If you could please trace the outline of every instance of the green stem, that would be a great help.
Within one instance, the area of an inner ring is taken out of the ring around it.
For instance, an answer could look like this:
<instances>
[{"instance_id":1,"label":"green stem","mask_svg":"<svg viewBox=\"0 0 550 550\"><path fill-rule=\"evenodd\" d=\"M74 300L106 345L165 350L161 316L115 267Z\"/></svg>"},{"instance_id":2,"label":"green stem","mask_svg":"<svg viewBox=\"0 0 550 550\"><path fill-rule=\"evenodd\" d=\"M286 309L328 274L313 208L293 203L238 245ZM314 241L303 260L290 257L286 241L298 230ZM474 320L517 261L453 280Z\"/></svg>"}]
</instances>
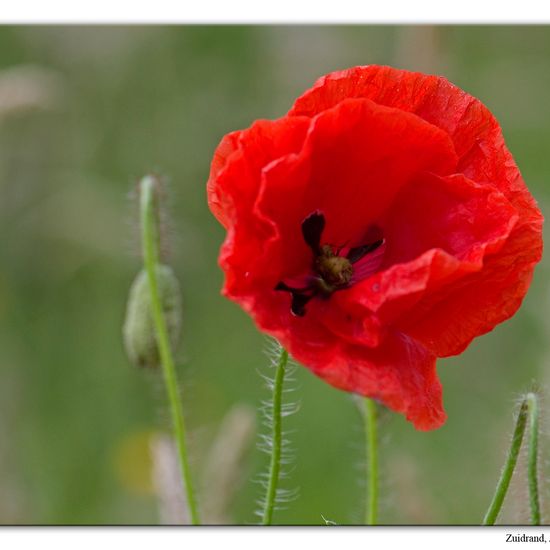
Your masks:
<instances>
[{"instance_id":1,"label":"green stem","mask_svg":"<svg viewBox=\"0 0 550 550\"><path fill-rule=\"evenodd\" d=\"M282 438L282 418L281 414L282 404L283 383L285 374L285 370L288 360L288 352L282 348L276 370L273 388L272 419L272 440L270 465L268 483L262 522L263 525L271 525L274 508L275 504L281 464Z\"/></svg>"},{"instance_id":2,"label":"green stem","mask_svg":"<svg viewBox=\"0 0 550 550\"><path fill-rule=\"evenodd\" d=\"M151 295L151 309L156 331L156 335L165 383L169 399L174 433L178 449L181 472L187 497L187 503L192 525L199 525L199 518L192 484L186 445L186 433L181 401L169 337L160 299L156 272L156 268L159 260L159 241L158 224L155 191L156 182L154 178L146 175L140 183L140 204L143 254Z\"/></svg>"},{"instance_id":3,"label":"green stem","mask_svg":"<svg viewBox=\"0 0 550 550\"><path fill-rule=\"evenodd\" d=\"M364 400L364 419L366 448L367 480L367 493L365 515L365 525L374 525L377 523L378 507L378 447L377 424L377 406L375 401L366 397Z\"/></svg>"},{"instance_id":4,"label":"green stem","mask_svg":"<svg viewBox=\"0 0 550 550\"><path fill-rule=\"evenodd\" d=\"M536 394L530 392L526 397L530 419L529 430L528 459L528 479L530 503L531 515L531 525L540 525L541 521L539 498L537 469L538 447L538 402Z\"/></svg>"},{"instance_id":5,"label":"green stem","mask_svg":"<svg viewBox=\"0 0 550 550\"><path fill-rule=\"evenodd\" d=\"M482 525L494 525L500 511L511 480L518 457L522 442L526 424L528 404L525 398L520 407L511 444L504 468L498 483L491 503L483 521Z\"/></svg>"}]
</instances>

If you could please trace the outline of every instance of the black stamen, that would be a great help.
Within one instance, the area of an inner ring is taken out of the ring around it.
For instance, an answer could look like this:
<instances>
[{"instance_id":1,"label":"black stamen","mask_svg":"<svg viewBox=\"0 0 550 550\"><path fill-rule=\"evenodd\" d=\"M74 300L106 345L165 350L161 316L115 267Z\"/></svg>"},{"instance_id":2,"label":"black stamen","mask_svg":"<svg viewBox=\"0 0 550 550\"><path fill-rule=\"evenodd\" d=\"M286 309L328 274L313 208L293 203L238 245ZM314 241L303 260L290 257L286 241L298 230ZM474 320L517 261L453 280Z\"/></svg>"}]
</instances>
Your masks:
<instances>
[{"instance_id":1,"label":"black stamen","mask_svg":"<svg viewBox=\"0 0 550 550\"><path fill-rule=\"evenodd\" d=\"M283 282L281 281L275 286L274 290L281 291L281 290L284 291L294 292L295 290L290 287Z\"/></svg>"},{"instance_id":2,"label":"black stamen","mask_svg":"<svg viewBox=\"0 0 550 550\"><path fill-rule=\"evenodd\" d=\"M316 294L316 290L309 288L301 289L297 289L290 287L281 281L276 285L275 290L280 291L287 291L291 293L292 300L291 303L291 312L297 316L302 317L306 314L305 306Z\"/></svg>"},{"instance_id":3,"label":"black stamen","mask_svg":"<svg viewBox=\"0 0 550 550\"><path fill-rule=\"evenodd\" d=\"M347 258L352 264L358 261L362 258L367 254L374 251L382 245L384 240L380 239L372 243L365 245L357 247L351 248L347 256Z\"/></svg>"},{"instance_id":4,"label":"black stamen","mask_svg":"<svg viewBox=\"0 0 550 550\"><path fill-rule=\"evenodd\" d=\"M294 292L292 293L291 312L296 316L302 317L305 315L306 311L305 307L308 302L312 299L314 295L309 296L304 294L299 294Z\"/></svg>"},{"instance_id":5,"label":"black stamen","mask_svg":"<svg viewBox=\"0 0 550 550\"><path fill-rule=\"evenodd\" d=\"M317 211L305 218L301 226L304 239L306 243L312 250L314 254L319 254L321 236L325 226L325 217L321 212Z\"/></svg>"},{"instance_id":6,"label":"black stamen","mask_svg":"<svg viewBox=\"0 0 550 550\"><path fill-rule=\"evenodd\" d=\"M281 281L275 286L274 290L289 292L291 296L291 314L302 318L306 313L306 305L314 298L328 299L335 291L342 290L349 287L354 282L352 265L380 247L384 242L381 231L375 226L371 226L363 241L371 243L365 245L351 248L345 258L339 255L344 246L336 248L328 244L321 246L321 239L325 226L325 216L318 210L305 217L301 225L302 234L305 242L313 253L312 272L306 279L307 286L300 288L294 288ZM361 266L356 269L360 270Z\"/></svg>"}]
</instances>

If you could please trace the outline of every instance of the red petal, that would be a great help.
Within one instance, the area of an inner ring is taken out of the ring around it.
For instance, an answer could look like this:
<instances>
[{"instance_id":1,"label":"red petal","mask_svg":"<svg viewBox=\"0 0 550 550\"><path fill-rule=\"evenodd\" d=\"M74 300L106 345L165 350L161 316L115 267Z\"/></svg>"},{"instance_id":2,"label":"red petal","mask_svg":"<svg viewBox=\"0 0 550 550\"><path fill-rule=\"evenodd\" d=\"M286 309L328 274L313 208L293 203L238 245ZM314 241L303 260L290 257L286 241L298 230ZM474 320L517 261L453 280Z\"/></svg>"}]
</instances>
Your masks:
<instances>
[{"instance_id":1,"label":"red petal","mask_svg":"<svg viewBox=\"0 0 550 550\"><path fill-rule=\"evenodd\" d=\"M437 428L445 422L446 417L442 404L442 389L435 370L436 357L412 339L401 333L394 332L387 335L382 344L374 349L346 344L340 341L338 346L333 349L331 356L319 356L315 349L311 350L307 343L293 337L281 340L295 358L308 366L315 374L334 386L344 390L353 392L379 400L394 411L402 413L420 430L429 430Z\"/></svg>"},{"instance_id":2,"label":"red petal","mask_svg":"<svg viewBox=\"0 0 550 550\"><path fill-rule=\"evenodd\" d=\"M467 330L463 327L465 318L488 317L485 308L480 315L479 302L472 301L470 310L458 296L457 307L461 307L462 315L449 314L443 323L448 293L453 293L455 288L464 289L460 279L485 270L488 255L495 255L512 235L518 219L516 211L502 194L475 184L462 176L437 177L432 175L425 175L403 190L390 211L385 227L387 250L385 261L391 266L367 280L341 292L335 300L340 308L356 308L358 303L366 308L366 315L376 311L382 322L394 324L421 341L439 356L442 349L433 347L433 341L439 337L429 338L426 332L422 337L414 328L418 323L418 312L422 311L429 318L429 307L440 302L441 312L439 323L432 324L439 334L443 332L468 334L466 341L455 343L458 347L466 346L480 326L474 324ZM508 310L508 295L504 292L499 296L492 295L492 309ZM501 266L504 272L510 272L512 266ZM426 309L419 306L419 302L426 302ZM459 331L455 325L463 326Z\"/></svg>"},{"instance_id":3,"label":"red petal","mask_svg":"<svg viewBox=\"0 0 550 550\"><path fill-rule=\"evenodd\" d=\"M261 217L253 214L253 207L260 185L264 166L275 158L282 157L301 147L310 123L310 119L297 117L291 121L257 121L250 129L232 134L222 140L212 163L211 178L208 183L208 198L211 209L228 230L220 256L220 262L226 274L225 292L238 294L251 285L250 273L256 260L260 262L264 248L264 243L272 233L272 224Z\"/></svg>"},{"instance_id":4,"label":"red petal","mask_svg":"<svg viewBox=\"0 0 550 550\"><path fill-rule=\"evenodd\" d=\"M207 184L207 194L208 204L212 212L224 227L227 227L227 205L223 198L223 194L219 192L219 187L216 178L226 165L231 155L237 151L239 147L239 141L242 131L237 131L225 135L216 149L213 158L211 165L209 178Z\"/></svg>"},{"instance_id":5,"label":"red petal","mask_svg":"<svg viewBox=\"0 0 550 550\"><path fill-rule=\"evenodd\" d=\"M442 78L372 65L326 75L297 101L287 117L274 122L260 121L247 130L225 136L212 162L208 191L210 208L228 231L219 260L226 274L225 292L251 314L260 329L275 336L301 362L334 386L374 397L404 414L420 429L432 429L442 424L445 417L441 404L441 388L435 372L435 357L461 352L473 338L514 314L527 290L535 264L540 260L542 217L506 147L498 123L480 102ZM377 274L365 269L375 261L356 262L357 273L367 278L323 300L319 297L308 302L306 317L294 317L290 311L291 293L273 290L280 280L303 280L311 271L312 254L299 231L306 216L319 209L327 220L322 242L337 247L354 247L364 244L365 235L373 229L382 232L386 245Z\"/></svg>"},{"instance_id":6,"label":"red petal","mask_svg":"<svg viewBox=\"0 0 550 550\"><path fill-rule=\"evenodd\" d=\"M314 86L297 99L288 115L313 117L349 98L368 98L378 103L416 114L425 120L447 132L453 142L459 161L457 170L474 181L498 188L520 212L526 211L527 215L542 218L534 200L528 191L510 154L505 145L500 126L489 110L478 100L441 77L395 69L390 67L370 65L331 73L319 79Z\"/></svg>"},{"instance_id":7,"label":"red petal","mask_svg":"<svg viewBox=\"0 0 550 550\"><path fill-rule=\"evenodd\" d=\"M310 124L306 118L297 117L292 119L281 119L277 121L258 120L249 129L230 133L223 138L215 151L207 184L208 205L226 228L229 222L227 214L228 204L234 203L250 210L259 188L262 169L270 162L300 149Z\"/></svg>"},{"instance_id":8,"label":"red petal","mask_svg":"<svg viewBox=\"0 0 550 550\"><path fill-rule=\"evenodd\" d=\"M441 357L458 354L466 348L473 338L490 331L498 324L509 318L517 311L528 289L536 263L541 259L542 245L540 238L540 224L531 225L523 223L517 225L500 251L485 257L482 271L465 276L458 284L442 289L438 292L424 295L407 317L397 324L409 334L420 341L437 355Z\"/></svg>"},{"instance_id":9,"label":"red petal","mask_svg":"<svg viewBox=\"0 0 550 550\"><path fill-rule=\"evenodd\" d=\"M542 249L542 216L527 188L505 144L499 124L490 112L481 102L440 77L402 71L388 67L368 66L332 73L318 80L315 86L298 99L289 114L313 117L350 97L365 97L382 104L412 112L447 132L453 141L459 160L457 170L478 183L501 191L517 211L519 220L499 254L489 250L481 272L470 275L458 285L444 289L434 295L427 294L403 326L440 356L460 353L474 337L488 331L515 313L527 291L535 264L540 260ZM487 211L488 216L494 215L494 208Z\"/></svg>"},{"instance_id":10,"label":"red petal","mask_svg":"<svg viewBox=\"0 0 550 550\"><path fill-rule=\"evenodd\" d=\"M444 133L413 115L379 105L367 100L348 100L314 118L301 153L289 155L266 167L256 209L257 214L272 220L280 236L279 251L270 253L270 262L284 263L288 270L285 276L293 276L293 270L302 270L312 259L300 233L302 221L311 213L319 209L327 219L322 242L337 246L363 244L362 239L369 225L378 223L384 216L400 189L419 173L426 170L444 174L454 170L456 159L452 146Z\"/></svg>"},{"instance_id":11,"label":"red petal","mask_svg":"<svg viewBox=\"0 0 550 550\"><path fill-rule=\"evenodd\" d=\"M456 175L441 177L425 173L403 189L390 210L384 226L387 243L386 265L410 261L432 248L442 249L462 261L481 263L483 256L487 253L493 253L500 249L518 221L518 213L504 195L498 191L475 183L462 175Z\"/></svg>"},{"instance_id":12,"label":"red petal","mask_svg":"<svg viewBox=\"0 0 550 550\"><path fill-rule=\"evenodd\" d=\"M375 274L380 268L383 262L386 251L386 240L380 246L360 259L353 263L353 276L351 280L352 285L357 283Z\"/></svg>"}]
</instances>

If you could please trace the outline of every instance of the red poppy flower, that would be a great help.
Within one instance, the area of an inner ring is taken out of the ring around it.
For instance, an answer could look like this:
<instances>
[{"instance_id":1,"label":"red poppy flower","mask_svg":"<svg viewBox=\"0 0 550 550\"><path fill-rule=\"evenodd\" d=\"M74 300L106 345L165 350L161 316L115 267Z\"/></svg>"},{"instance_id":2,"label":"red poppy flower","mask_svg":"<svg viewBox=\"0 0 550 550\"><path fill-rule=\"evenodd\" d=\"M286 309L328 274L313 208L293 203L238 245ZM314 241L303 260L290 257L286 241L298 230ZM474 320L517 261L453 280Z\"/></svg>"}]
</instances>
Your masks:
<instances>
[{"instance_id":1,"label":"red poppy flower","mask_svg":"<svg viewBox=\"0 0 550 550\"><path fill-rule=\"evenodd\" d=\"M377 66L365 66L328 74L300 97L286 116L274 121L258 120L250 128L225 135L215 153L208 183L209 207L228 232L219 259L226 276L223 294L239 303L253 318L259 328L277 338L296 359L333 386L378 399L393 410L403 413L420 430L438 428L445 420L441 386L436 373L436 358L459 354L477 337L513 315L520 305L542 252L542 217L504 143L499 124L482 103L442 78Z\"/></svg>"}]
</instances>

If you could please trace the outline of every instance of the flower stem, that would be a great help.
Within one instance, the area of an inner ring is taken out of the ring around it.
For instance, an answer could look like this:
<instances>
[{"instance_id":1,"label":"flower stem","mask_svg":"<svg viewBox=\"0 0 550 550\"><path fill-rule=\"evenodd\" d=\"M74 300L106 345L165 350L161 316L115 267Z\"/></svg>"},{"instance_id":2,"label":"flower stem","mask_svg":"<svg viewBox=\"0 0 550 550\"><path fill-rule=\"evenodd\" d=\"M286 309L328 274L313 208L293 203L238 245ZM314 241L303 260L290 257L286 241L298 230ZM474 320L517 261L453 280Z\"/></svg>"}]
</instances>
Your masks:
<instances>
[{"instance_id":1,"label":"flower stem","mask_svg":"<svg viewBox=\"0 0 550 550\"><path fill-rule=\"evenodd\" d=\"M156 268L159 261L159 243L158 222L155 192L156 180L150 176L146 176L140 183L140 203L143 257L151 294L151 307L153 320L155 325L156 335L166 388L170 404L173 428L178 450L182 478L186 492L187 502L192 524L199 525L199 518L192 483L187 453L186 434L184 419L171 347L166 324L159 295Z\"/></svg>"},{"instance_id":2,"label":"flower stem","mask_svg":"<svg viewBox=\"0 0 550 550\"><path fill-rule=\"evenodd\" d=\"M494 525L500 511L511 480L518 457L522 442L526 424L528 408L527 399L523 399L518 414L515 428L511 444L504 468L498 483L491 503L483 521L482 525Z\"/></svg>"},{"instance_id":3,"label":"flower stem","mask_svg":"<svg viewBox=\"0 0 550 550\"><path fill-rule=\"evenodd\" d=\"M378 508L378 447L377 424L377 406L375 401L366 397L364 400L364 421L365 431L367 475L368 482L367 485L367 493L365 515L365 525L375 525L377 522Z\"/></svg>"},{"instance_id":4,"label":"flower stem","mask_svg":"<svg viewBox=\"0 0 550 550\"><path fill-rule=\"evenodd\" d=\"M267 490L262 521L262 525L271 525L276 498L281 464L282 440L282 414L281 416L282 404L283 384L286 366L288 361L288 353L285 349L281 347L281 353L277 364L273 388L272 417L272 436L271 457Z\"/></svg>"},{"instance_id":5,"label":"flower stem","mask_svg":"<svg viewBox=\"0 0 550 550\"><path fill-rule=\"evenodd\" d=\"M539 497L537 469L538 447L538 401L535 393L529 393L526 397L530 420L529 427L528 462L528 479L530 503L531 515L531 525L540 525L541 521Z\"/></svg>"}]
</instances>

